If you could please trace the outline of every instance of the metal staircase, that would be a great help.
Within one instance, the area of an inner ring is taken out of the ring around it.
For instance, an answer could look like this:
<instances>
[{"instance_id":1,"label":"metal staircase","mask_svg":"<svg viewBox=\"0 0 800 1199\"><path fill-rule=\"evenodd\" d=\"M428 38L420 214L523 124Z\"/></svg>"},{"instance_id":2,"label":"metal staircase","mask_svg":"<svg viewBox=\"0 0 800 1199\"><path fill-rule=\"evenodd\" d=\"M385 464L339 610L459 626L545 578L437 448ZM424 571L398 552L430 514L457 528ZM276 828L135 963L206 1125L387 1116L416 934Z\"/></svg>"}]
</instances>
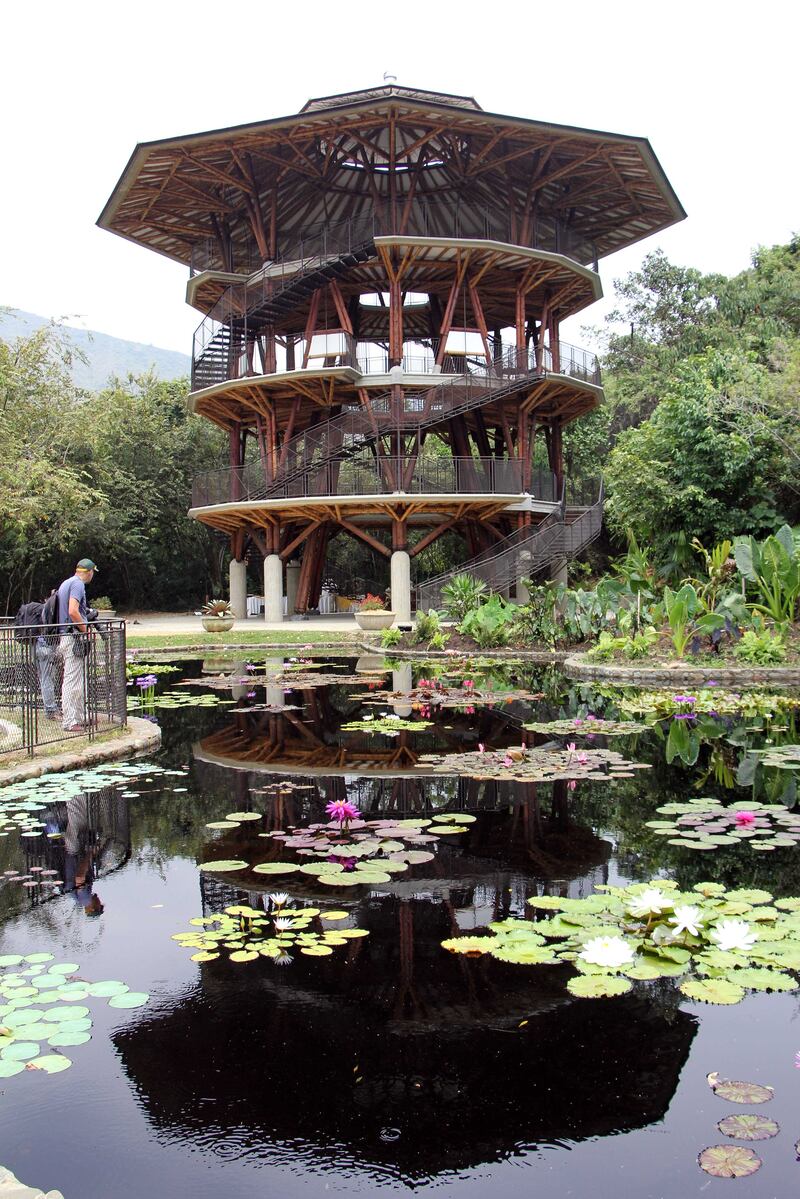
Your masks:
<instances>
[{"instance_id":1,"label":"metal staircase","mask_svg":"<svg viewBox=\"0 0 800 1199\"><path fill-rule=\"evenodd\" d=\"M557 561L574 557L598 537L602 526L604 489L601 482L597 500L585 509L566 505L564 493L558 507L538 525L516 531L492 547L457 567L425 581L417 586L417 609L426 611L441 606L443 589L457 574L468 574L483 580L491 591L502 591L515 584L522 578L533 577Z\"/></svg>"}]
</instances>

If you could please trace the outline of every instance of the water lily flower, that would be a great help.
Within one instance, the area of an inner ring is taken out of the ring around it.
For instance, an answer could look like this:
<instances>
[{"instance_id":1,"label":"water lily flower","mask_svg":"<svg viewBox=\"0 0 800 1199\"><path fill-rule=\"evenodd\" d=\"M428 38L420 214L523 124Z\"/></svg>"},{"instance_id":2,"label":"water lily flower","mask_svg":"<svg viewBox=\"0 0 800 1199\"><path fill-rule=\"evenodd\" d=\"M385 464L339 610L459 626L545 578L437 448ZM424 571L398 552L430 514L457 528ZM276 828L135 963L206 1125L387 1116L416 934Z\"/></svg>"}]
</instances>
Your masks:
<instances>
[{"instance_id":1,"label":"water lily flower","mask_svg":"<svg viewBox=\"0 0 800 1199\"><path fill-rule=\"evenodd\" d=\"M465 714L469 715L473 715L475 712L475 708L471 705L467 705L465 709Z\"/></svg>"},{"instance_id":2,"label":"water lily flower","mask_svg":"<svg viewBox=\"0 0 800 1199\"><path fill-rule=\"evenodd\" d=\"M657 888L648 888L639 894L631 897L627 904L629 912L636 917L643 917L660 914L664 909L672 907L672 900L666 893Z\"/></svg>"},{"instance_id":3,"label":"water lily flower","mask_svg":"<svg viewBox=\"0 0 800 1199\"><path fill-rule=\"evenodd\" d=\"M597 718L594 714L590 713L587 713L586 720L589 722L595 721Z\"/></svg>"},{"instance_id":4,"label":"water lily flower","mask_svg":"<svg viewBox=\"0 0 800 1199\"><path fill-rule=\"evenodd\" d=\"M574 753L576 750L576 743L572 742L573 743L568 743L566 748L569 752Z\"/></svg>"},{"instance_id":5,"label":"water lily flower","mask_svg":"<svg viewBox=\"0 0 800 1199\"><path fill-rule=\"evenodd\" d=\"M750 811L742 810L735 813L735 824L737 828L750 828L755 824L756 818L754 813Z\"/></svg>"},{"instance_id":6,"label":"water lily flower","mask_svg":"<svg viewBox=\"0 0 800 1199\"><path fill-rule=\"evenodd\" d=\"M577 785L576 780L572 779L567 782L568 790L574 791Z\"/></svg>"},{"instance_id":7,"label":"water lily flower","mask_svg":"<svg viewBox=\"0 0 800 1199\"><path fill-rule=\"evenodd\" d=\"M720 921L710 933L710 937L717 945L720 950L728 952L739 950L749 951L758 938L758 933L750 930L750 926L746 921L739 919L729 919Z\"/></svg>"},{"instance_id":8,"label":"water lily flower","mask_svg":"<svg viewBox=\"0 0 800 1199\"><path fill-rule=\"evenodd\" d=\"M281 966L286 966L292 963L293 959L293 955L283 950L282 952L274 956L273 960L276 965Z\"/></svg>"},{"instance_id":9,"label":"water lily flower","mask_svg":"<svg viewBox=\"0 0 800 1199\"><path fill-rule=\"evenodd\" d=\"M506 755L503 759L503 765L507 767L513 766L513 760L510 756Z\"/></svg>"},{"instance_id":10,"label":"water lily flower","mask_svg":"<svg viewBox=\"0 0 800 1199\"><path fill-rule=\"evenodd\" d=\"M676 695L672 697L674 702L680 704L696 704L697 701L695 696L681 695Z\"/></svg>"},{"instance_id":11,"label":"water lily flower","mask_svg":"<svg viewBox=\"0 0 800 1199\"><path fill-rule=\"evenodd\" d=\"M586 765L588 761L588 755L583 751L578 752L576 760L579 765Z\"/></svg>"},{"instance_id":12,"label":"water lily flower","mask_svg":"<svg viewBox=\"0 0 800 1199\"><path fill-rule=\"evenodd\" d=\"M799 1069L800 1069L800 1051L796 1053L795 1058L795 1067Z\"/></svg>"},{"instance_id":13,"label":"water lily flower","mask_svg":"<svg viewBox=\"0 0 800 1199\"><path fill-rule=\"evenodd\" d=\"M272 905L276 907L281 907L285 906L289 899L289 894L284 892L276 892L268 894L268 897Z\"/></svg>"},{"instance_id":14,"label":"water lily flower","mask_svg":"<svg viewBox=\"0 0 800 1199\"><path fill-rule=\"evenodd\" d=\"M620 936L601 936L588 941L578 957L589 964L597 965L612 970L616 970L631 963L634 958L634 949Z\"/></svg>"},{"instance_id":15,"label":"water lily flower","mask_svg":"<svg viewBox=\"0 0 800 1199\"><path fill-rule=\"evenodd\" d=\"M575 717L573 722L576 726L580 726L584 723L583 722L582 718L578 717Z\"/></svg>"},{"instance_id":16,"label":"water lily flower","mask_svg":"<svg viewBox=\"0 0 800 1199\"><path fill-rule=\"evenodd\" d=\"M694 905L682 905L675 908L673 916L669 919L669 923L674 926L675 936L685 932L695 937L699 936L699 928L703 921L703 915L701 909Z\"/></svg>"},{"instance_id":17,"label":"water lily flower","mask_svg":"<svg viewBox=\"0 0 800 1199\"><path fill-rule=\"evenodd\" d=\"M351 820L357 819L360 815L360 811L353 803L343 800L334 800L327 804L325 810L328 815L333 819L343 824Z\"/></svg>"},{"instance_id":18,"label":"water lily flower","mask_svg":"<svg viewBox=\"0 0 800 1199\"><path fill-rule=\"evenodd\" d=\"M485 753L485 747L484 743L478 743L478 752L481 754Z\"/></svg>"},{"instance_id":19,"label":"water lily flower","mask_svg":"<svg viewBox=\"0 0 800 1199\"><path fill-rule=\"evenodd\" d=\"M471 679L464 679L462 685L464 689L474 689L474 681Z\"/></svg>"},{"instance_id":20,"label":"water lily flower","mask_svg":"<svg viewBox=\"0 0 800 1199\"><path fill-rule=\"evenodd\" d=\"M281 932L289 930L295 927L295 923L291 918L275 917L273 923L277 932Z\"/></svg>"}]
</instances>

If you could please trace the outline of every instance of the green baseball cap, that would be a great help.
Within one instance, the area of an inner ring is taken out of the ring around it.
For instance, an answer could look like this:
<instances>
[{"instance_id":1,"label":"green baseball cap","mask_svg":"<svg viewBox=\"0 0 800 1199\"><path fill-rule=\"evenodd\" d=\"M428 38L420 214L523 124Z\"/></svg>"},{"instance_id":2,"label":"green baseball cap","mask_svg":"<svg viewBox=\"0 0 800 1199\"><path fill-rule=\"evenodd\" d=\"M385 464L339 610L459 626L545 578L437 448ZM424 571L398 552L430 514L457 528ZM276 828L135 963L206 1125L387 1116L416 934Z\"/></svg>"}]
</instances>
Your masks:
<instances>
[{"instance_id":1,"label":"green baseball cap","mask_svg":"<svg viewBox=\"0 0 800 1199\"><path fill-rule=\"evenodd\" d=\"M89 571L96 571L99 569L92 560L88 558L84 558L78 561L76 569L79 569Z\"/></svg>"}]
</instances>

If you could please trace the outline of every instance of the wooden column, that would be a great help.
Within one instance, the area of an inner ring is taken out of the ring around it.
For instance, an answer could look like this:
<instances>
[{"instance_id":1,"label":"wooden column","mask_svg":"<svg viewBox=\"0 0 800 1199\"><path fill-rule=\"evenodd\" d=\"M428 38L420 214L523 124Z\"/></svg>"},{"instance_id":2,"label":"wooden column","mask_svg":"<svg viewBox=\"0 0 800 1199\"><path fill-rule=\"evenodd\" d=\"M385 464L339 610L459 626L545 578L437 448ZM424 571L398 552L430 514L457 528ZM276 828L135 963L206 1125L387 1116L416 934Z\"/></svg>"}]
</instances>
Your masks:
<instances>
[{"instance_id":1,"label":"wooden column","mask_svg":"<svg viewBox=\"0 0 800 1199\"><path fill-rule=\"evenodd\" d=\"M237 421L232 424L229 433L230 490L230 502L237 502L241 497L242 436L240 423Z\"/></svg>"}]
</instances>

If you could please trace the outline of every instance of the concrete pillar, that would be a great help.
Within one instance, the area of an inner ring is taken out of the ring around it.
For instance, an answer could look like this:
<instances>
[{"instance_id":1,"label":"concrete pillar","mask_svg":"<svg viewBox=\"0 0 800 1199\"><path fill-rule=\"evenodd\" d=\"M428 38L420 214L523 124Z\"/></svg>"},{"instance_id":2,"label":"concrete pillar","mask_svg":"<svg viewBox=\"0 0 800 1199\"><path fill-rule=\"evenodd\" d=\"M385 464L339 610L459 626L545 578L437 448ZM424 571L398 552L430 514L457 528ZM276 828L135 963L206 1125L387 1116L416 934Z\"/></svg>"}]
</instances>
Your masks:
<instances>
[{"instance_id":1,"label":"concrete pillar","mask_svg":"<svg viewBox=\"0 0 800 1199\"><path fill-rule=\"evenodd\" d=\"M396 615L395 623L410 623L411 613L410 556L405 550L395 550L391 555L390 576L391 606Z\"/></svg>"},{"instance_id":2,"label":"concrete pillar","mask_svg":"<svg viewBox=\"0 0 800 1199\"><path fill-rule=\"evenodd\" d=\"M532 561L532 556L529 550L522 550L519 556L516 585L516 603L522 606L530 602L530 591L525 585L522 580L530 577Z\"/></svg>"},{"instance_id":3,"label":"concrete pillar","mask_svg":"<svg viewBox=\"0 0 800 1199\"><path fill-rule=\"evenodd\" d=\"M236 619L244 619L247 615L247 590L246 563L232 558L229 565L229 592L231 606Z\"/></svg>"},{"instance_id":4,"label":"concrete pillar","mask_svg":"<svg viewBox=\"0 0 800 1199\"><path fill-rule=\"evenodd\" d=\"M265 605L264 616L265 622L274 623L283 622L283 567L279 555L271 554L264 558L264 597Z\"/></svg>"},{"instance_id":5,"label":"concrete pillar","mask_svg":"<svg viewBox=\"0 0 800 1199\"><path fill-rule=\"evenodd\" d=\"M567 585L568 581L567 565L567 561L564 557L563 559L558 559L551 564L549 571L549 576L551 580Z\"/></svg>"},{"instance_id":6,"label":"concrete pillar","mask_svg":"<svg viewBox=\"0 0 800 1199\"><path fill-rule=\"evenodd\" d=\"M410 693L413 687L412 670L412 662L404 662L400 667L392 672L392 688L394 692ZM397 716L406 719L412 716L413 710L411 703L394 703L392 709Z\"/></svg>"},{"instance_id":7,"label":"concrete pillar","mask_svg":"<svg viewBox=\"0 0 800 1199\"><path fill-rule=\"evenodd\" d=\"M281 707L284 703L284 692L282 684L271 684L267 681L265 698L268 705ZM266 658L264 666L264 673L268 681L272 677L281 675L285 667L284 658Z\"/></svg>"},{"instance_id":8,"label":"concrete pillar","mask_svg":"<svg viewBox=\"0 0 800 1199\"><path fill-rule=\"evenodd\" d=\"M300 575L300 562L293 561L286 564L286 588L287 608L286 613L287 619L291 620L295 612L295 607Z\"/></svg>"}]
</instances>

